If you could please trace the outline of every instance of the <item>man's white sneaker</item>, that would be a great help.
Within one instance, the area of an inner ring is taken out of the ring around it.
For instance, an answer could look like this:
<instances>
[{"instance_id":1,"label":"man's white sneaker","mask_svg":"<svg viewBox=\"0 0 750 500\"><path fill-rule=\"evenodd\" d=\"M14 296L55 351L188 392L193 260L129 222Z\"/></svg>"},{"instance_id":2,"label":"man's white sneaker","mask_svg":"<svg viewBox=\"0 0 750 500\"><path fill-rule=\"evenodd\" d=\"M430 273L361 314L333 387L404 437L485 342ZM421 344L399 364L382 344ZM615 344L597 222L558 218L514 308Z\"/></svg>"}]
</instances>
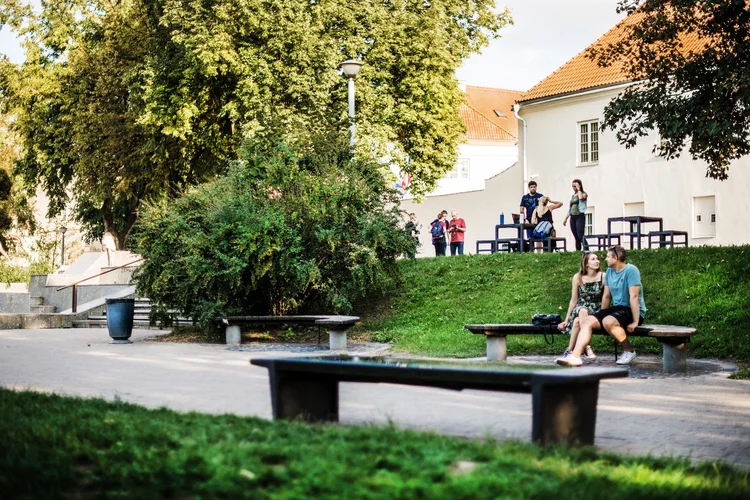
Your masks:
<instances>
[{"instance_id":1,"label":"man's white sneaker","mask_svg":"<svg viewBox=\"0 0 750 500\"><path fill-rule=\"evenodd\" d=\"M564 357L556 360L557 364L564 366L574 367L580 366L584 363L580 357L577 357L571 353Z\"/></svg>"},{"instance_id":2,"label":"man's white sneaker","mask_svg":"<svg viewBox=\"0 0 750 500\"><path fill-rule=\"evenodd\" d=\"M629 351L624 351L618 358L616 362L617 365L627 365L631 363L632 361L636 356L636 355L635 351L627 352Z\"/></svg>"},{"instance_id":3,"label":"man's white sneaker","mask_svg":"<svg viewBox=\"0 0 750 500\"><path fill-rule=\"evenodd\" d=\"M592 360L596 359L596 355L592 349L590 345L587 345L584 350L583 354L587 359Z\"/></svg>"}]
</instances>

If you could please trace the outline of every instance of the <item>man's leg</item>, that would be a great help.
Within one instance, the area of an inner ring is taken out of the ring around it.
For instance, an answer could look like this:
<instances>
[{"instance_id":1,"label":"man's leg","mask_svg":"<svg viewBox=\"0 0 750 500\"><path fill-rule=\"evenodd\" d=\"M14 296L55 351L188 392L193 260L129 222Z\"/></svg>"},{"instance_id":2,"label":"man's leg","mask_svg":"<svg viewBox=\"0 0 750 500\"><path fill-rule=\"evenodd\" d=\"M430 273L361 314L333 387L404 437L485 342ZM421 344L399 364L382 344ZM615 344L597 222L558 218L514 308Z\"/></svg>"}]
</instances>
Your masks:
<instances>
[{"instance_id":1,"label":"man's leg","mask_svg":"<svg viewBox=\"0 0 750 500\"><path fill-rule=\"evenodd\" d=\"M464 255L464 242L459 242L457 243L458 247L458 254L460 255Z\"/></svg>"},{"instance_id":2,"label":"man's leg","mask_svg":"<svg viewBox=\"0 0 750 500\"><path fill-rule=\"evenodd\" d=\"M455 256L457 249L457 244L452 242L450 244L450 250L451 256Z\"/></svg>"},{"instance_id":3,"label":"man's leg","mask_svg":"<svg viewBox=\"0 0 750 500\"><path fill-rule=\"evenodd\" d=\"M628 340L626 332L615 317L611 316L604 317L603 326L606 331L622 345L624 351L630 352L634 351Z\"/></svg>"}]
</instances>

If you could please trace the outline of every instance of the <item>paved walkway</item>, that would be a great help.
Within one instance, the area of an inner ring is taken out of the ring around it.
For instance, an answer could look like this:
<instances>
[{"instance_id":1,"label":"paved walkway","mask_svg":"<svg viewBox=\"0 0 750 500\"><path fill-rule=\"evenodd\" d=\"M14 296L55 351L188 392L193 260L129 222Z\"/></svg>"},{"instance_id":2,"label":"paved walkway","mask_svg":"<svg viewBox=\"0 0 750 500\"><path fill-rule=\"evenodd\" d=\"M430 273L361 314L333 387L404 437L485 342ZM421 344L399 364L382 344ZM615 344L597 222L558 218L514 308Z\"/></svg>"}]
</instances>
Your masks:
<instances>
[{"instance_id":1,"label":"paved walkway","mask_svg":"<svg viewBox=\"0 0 750 500\"><path fill-rule=\"evenodd\" d=\"M226 346L151 342L145 340L159 333L152 331L135 331L130 345L110 345L106 329L57 329L53 330L0 330L0 385L11 388L120 399L154 408L164 406L177 410L250 415L270 418L271 412L267 370L248 363L250 357L267 357L281 353L226 350ZM690 361L688 376L665 376L659 373L657 358L638 358L632 378L603 381L600 390L596 443L600 448L624 453L687 456L697 460L723 460L750 470L750 381L727 380L729 365L720 362ZM463 436L531 439L531 398L527 395L473 391L457 392L439 389L381 384L345 384L341 386L340 420L347 424L394 422L398 426ZM519 362L553 362L551 357L510 358ZM601 355L599 365L613 365L611 355Z\"/></svg>"}]
</instances>

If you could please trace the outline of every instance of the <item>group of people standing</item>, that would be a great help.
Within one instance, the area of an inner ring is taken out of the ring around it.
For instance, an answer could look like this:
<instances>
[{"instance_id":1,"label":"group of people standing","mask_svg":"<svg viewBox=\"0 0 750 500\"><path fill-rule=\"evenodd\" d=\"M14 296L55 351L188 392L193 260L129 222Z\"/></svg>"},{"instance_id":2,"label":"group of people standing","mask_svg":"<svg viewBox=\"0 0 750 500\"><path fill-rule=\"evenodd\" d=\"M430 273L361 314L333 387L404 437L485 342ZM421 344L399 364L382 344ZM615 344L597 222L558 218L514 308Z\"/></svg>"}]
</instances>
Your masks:
<instances>
[{"instance_id":1,"label":"group of people standing","mask_svg":"<svg viewBox=\"0 0 750 500\"><path fill-rule=\"evenodd\" d=\"M525 218L527 222L536 225L544 221L549 223L549 236L555 236L554 222L552 216L553 211L563 206L563 202L555 201L537 191L537 182L532 180L528 184L528 193L521 198L520 207L520 212ZM574 237L577 250L588 250L588 243L584 237L585 227L585 213L588 202L588 194L584 191L581 179L575 179L572 183L573 194L571 197L568 211L562 225L567 225L568 220L572 221L570 226ZM532 238L532 230L527 230L527 237Z\"/></svg>"},{"instance_id":2,"label":"group of people standing","mask_svg":"<svg viewBox=\"0 0 750 500\"><path fill-rule=\"evenodd\" d=\"M460 218L457 211L452 211L450 220L448 220L448 212L444 210L437 214L437 219L432 221L430 227L432 239L432 243L435 249L435 256L445 256L447 247L449 244L452 256L464 254L464 245L466 228L466 224L463 218Z\"/></svg>"}]
</instances>

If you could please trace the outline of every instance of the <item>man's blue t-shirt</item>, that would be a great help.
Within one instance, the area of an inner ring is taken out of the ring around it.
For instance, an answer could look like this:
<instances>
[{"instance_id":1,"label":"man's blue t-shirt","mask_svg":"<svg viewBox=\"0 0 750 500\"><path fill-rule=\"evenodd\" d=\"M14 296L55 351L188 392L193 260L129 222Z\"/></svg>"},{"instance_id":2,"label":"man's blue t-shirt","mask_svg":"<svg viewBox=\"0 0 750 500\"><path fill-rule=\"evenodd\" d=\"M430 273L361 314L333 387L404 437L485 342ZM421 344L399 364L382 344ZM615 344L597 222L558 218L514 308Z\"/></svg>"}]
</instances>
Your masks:
<instances>
[{"instance_id":1,"label":"man's blue t-shirt","mask_svg":"<svg viewBox=\"0 0 750 500\"><path fill-rule=\"evenodd\" d=\"M525 218L530 221L534 210L538 206L538 201L543 195L537 192L535 195L526 194L522 196L520 206L524 207L526 211Z\"/></svg>"},{"instance_id":2,"label":"man's blue t-shirt","mask_svg":"<svg viewBox=\"0 0 750 500\"><path fill-rule=\"evenodd\" d=\"M640 273L637 267L631 264L627 264L619 273L613 268L608 268L605 275L605 281L610 290L612 299L611 306L623 306L630 307L629 286L640 286L639 301L640 316L645 318L646 310L643 294L643 288L641 281Z\"/></svg>"}]
</instances>

